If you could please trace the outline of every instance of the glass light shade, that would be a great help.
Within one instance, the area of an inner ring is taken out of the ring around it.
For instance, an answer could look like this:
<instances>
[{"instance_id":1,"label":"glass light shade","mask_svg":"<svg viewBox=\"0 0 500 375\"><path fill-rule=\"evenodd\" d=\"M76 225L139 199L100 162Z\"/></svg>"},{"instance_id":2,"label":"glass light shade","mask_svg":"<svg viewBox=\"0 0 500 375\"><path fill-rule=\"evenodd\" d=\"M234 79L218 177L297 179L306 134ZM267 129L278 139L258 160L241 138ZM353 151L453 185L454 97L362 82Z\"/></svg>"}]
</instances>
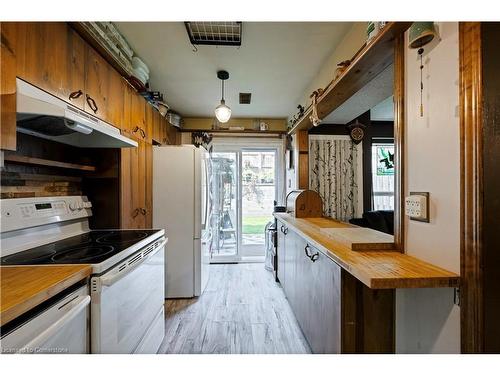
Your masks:
<instances>
[{"instance_id":1,"label":"glass light shade","mask_svg":"<svg viewBox=\"0 0 500 375\"><path fill-rule=\"evenodd\" d=\"M215 108L215 115L219 122L224 123L225 123L230 119L231 115L231 109L227 106L225 104L224 100L221 100L221 104Z\"/></svg>"}]
</instances>

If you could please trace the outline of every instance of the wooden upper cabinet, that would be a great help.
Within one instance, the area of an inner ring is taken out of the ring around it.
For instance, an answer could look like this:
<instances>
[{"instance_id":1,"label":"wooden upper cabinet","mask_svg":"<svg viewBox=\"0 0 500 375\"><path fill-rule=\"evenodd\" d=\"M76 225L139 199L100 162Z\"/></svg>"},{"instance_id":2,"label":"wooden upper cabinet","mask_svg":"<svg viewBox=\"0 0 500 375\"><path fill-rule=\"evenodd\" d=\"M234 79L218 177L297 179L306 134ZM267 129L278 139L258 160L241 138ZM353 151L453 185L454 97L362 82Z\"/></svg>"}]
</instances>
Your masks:
<instances>
[{"instance_id":1,"label":"wooden upper cabinet","mask_svg":"<svg viewBox=\"0 0 500 375\"><path fill-rule=\"evenodd\" d=\"M17 49L17 76L38 87L72 104L81 109L85 108L85 43L81 37L65 23L53 22L17 23L18 28Z\"/></svg>"},{"instance_id":2,"label":"wooden upper cabinet","mask_svg":"<svg viewBox=\"0 0 500 375\"><path fill-rule=\"evenodd\" d=\"M161 117L160 113L156 110L153 110L153 114L152 133L152 138L155 142L160 144L162 143L161 132Z\"/></svg>"},{"instance_id":3,"label":"wooden upper cabinet","mask_svg":"<svg viewBox=\"0 0 500 375\"><path fill-rule=\"evenodd\" d=\"M132 137L132 127L131 122L132 118L131 114L132 108L132 97L135 93L133 91L132 87L125 81L122 82L124 98L123 103L123 123L121 129L123 134L129 137Z\"/></svg>"},{"instance_id":4,"label":"wooden upper cabinet","mask_svg":"<svg viewBox=\"0 0 500 375\"><path fill-rule=\"evenodd\" d=\"M167 121L166 121L165 125L166 143L167 144L173 145L177 144L177 138L178 130L172 125Z\"/></svg>"},{"instance_id":5,"label":"wooden upper cabinet","mask_svg":"<svg viewBox=\"0 0 500 375\"><path fill-rule=\"evenodd\" d=\"M110 75L112 67L92 48L89 45L86 49L85 70L85 111L98 117L105 121L109 121L108 116L111 111L111 106L115 105L109 101Z\"/></svg>"},{"instance_id":6,"label":"wooden upper cabinet","mask_svg":"<svg viewBox=\"0 0 500 375\"><path fill-rule=\"evenodd\" d=\"M110 67L109 72L109 85L108 92L109 104L107 110L107 116L106 121L123 131L126 129L124 117L125 97L126 84L123 77L115 70Z\"/></svg>"},{"instance_id":7,"label":"wooden upper cabinet","mask_svg":"<svg viewBox=\"0 0 500 375\"><path fill-rule=\"evenodd\" d=\"M143 140L150 144L152 143L154 128L154 121L155 113L157 113L157 111L148 103L144 100L145 104L145 110L146 114L145 119L145 124L143 129L145 134Z\"/></svg>"},{"instance_id":8,"label":"wooden upper cabinet","mask_svg":"<svg viewBox=\"0 0 500 375\"><path fill-rule=\"evenodd\" d=\"M1 131L0 148L6 150L16 150L16 56L17 28L15 23L0 23L1 40L0 61L0 100L1 106L0 121Z\"/></svg>"},{"instance_id":9,"label":"wooden upper cabinet","mask_svg":"<svg viewBox=\"0 0 500 375\"><path fill-rule=\"evenodd\" d=\"M139 95L132 89L130 96L130 121L129 125L130 127L131 135L138 140L145 140L147 136L146 131L146 103L143 97Z\"/></svg>"}]
</instances>

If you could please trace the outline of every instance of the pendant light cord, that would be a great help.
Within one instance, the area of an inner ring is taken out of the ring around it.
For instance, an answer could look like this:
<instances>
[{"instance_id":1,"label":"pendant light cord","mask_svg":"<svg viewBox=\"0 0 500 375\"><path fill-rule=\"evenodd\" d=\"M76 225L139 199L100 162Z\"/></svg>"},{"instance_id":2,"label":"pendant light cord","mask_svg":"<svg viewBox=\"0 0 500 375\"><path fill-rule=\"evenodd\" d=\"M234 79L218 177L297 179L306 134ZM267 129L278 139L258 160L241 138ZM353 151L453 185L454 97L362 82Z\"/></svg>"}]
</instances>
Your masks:
<instances>
[{"instance_id":1,"label":"pendant light cord","mask_svg":"<svg viewBox=\"0 0 500 375\"><path fill-rule=\"evenodd\" d=\"M222 101L224 101L224 80L220 80L222 81Z\"/></svg>"}]
</instances>

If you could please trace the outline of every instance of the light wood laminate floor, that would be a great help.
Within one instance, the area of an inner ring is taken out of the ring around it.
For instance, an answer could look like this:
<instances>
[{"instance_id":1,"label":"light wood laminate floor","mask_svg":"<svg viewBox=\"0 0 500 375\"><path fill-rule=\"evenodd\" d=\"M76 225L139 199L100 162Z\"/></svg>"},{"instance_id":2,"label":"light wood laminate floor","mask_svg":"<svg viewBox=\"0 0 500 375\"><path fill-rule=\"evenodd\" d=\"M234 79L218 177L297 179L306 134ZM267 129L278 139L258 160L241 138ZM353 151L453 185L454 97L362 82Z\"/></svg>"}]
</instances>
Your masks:
<instances>
[{"instance_id":1,"label":"light wood laminate floor","mask_svg":"<svg viewBox=\"0 0 500 375\"><path fill-rule=\"evenodd\" d=\"M211 353L257 354L274 353L293 354L310 353L310 350L281 288L274 280L271 272L265 270L262 263L252 264L229 264L211 265L211 276L206 289L201 297L192 299L175 299L166 301L166 336L158 353L178 354L198 353Z\"/></svg>"}]
</instances>

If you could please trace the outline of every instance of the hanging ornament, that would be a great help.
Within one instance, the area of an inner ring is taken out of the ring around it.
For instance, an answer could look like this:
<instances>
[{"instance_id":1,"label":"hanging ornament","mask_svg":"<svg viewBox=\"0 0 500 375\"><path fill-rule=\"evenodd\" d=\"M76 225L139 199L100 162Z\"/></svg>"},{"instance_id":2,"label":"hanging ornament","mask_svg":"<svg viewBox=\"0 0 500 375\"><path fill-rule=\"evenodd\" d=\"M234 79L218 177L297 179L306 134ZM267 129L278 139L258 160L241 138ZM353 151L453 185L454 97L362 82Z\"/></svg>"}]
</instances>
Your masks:
<instances>
[{"instance_id":1,"label":"hanging ornament","mask_svg":"<svg viewBox=\"0 0 500 375\"><path fill-rule=\"evenodd\" d=\"M420 117L423 117L423 67L424 69L423 62L423 54L424 50L423 48L419 48L418 50L418 54L420 58Z\"/></svg>"},{"instance_id":2,"label":"hanging ornament","mask_svg":"<svg viewBox=\"0 0 500 375\"><path fill-rule=\"evenodd\" d=\"M424 46L432 41L437 34L433 22L416 22L412 24L409 30L409 47L412 49L418 49L417 53L420 59L420 117L423 117L424 112L423 103L423 67L424 69L423 60Z\"/></svg>"},{"instance_id":3,"label":"hanging ornament","mask_svg":"<svg viewBox=\"0 0 500 375\"><path fill-rule=\"evenodd\" d=\"M318 126L321 122L322 121L319 117L317 111L317 99L322 95L324 90L320 88L319 89L314 91L310 96L312 100L312 113L309 118L311 122L314 127Z\"/></svg>"}]
</instances>

